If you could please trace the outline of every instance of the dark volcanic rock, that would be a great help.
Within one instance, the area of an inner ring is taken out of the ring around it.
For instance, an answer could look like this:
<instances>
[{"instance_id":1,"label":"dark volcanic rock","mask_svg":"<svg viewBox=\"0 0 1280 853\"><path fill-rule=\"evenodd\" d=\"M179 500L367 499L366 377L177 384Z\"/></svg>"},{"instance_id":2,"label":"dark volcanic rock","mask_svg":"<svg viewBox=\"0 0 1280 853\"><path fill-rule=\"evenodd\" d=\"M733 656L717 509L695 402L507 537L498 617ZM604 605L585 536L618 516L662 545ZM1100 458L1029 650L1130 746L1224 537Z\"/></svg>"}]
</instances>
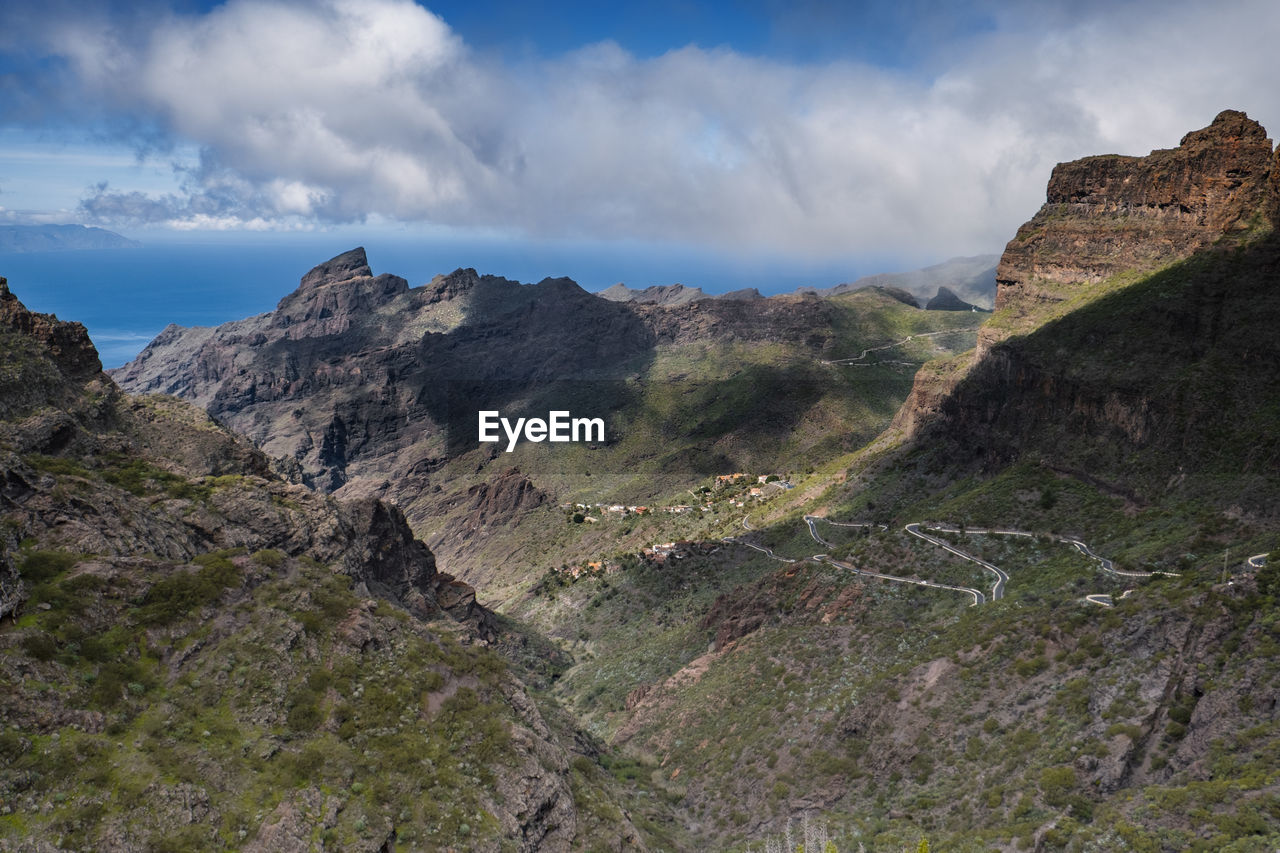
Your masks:
<instances>
[{"instance_id":1,"label":"dark volcanic rock","mask_svg":"<svg viewBox=\"0 0 1280 853\"><path fill-rule=\"evenodd\" d=\"M925 310L964 311L973 311L977 307L962 300L958 295L948 288L944 286L939 288L937 294L929 300L925 306Z\"/></svg>"},{"instance_id":2,"label":"dark volcanic rock","mask_svg":"<svg viewBox=\"0 0 1280 853\"><path fill-rule=\"evenodd\" d=\"M344 281L354 278L363 278L372 277L372 271L368 263L366 253L363 247L357 247L315 267L302 277L299 289L304 290L324 284Z\"/></svg>"},{"instance_id":3,"label":"dark volcanic rock","mask_svg":"<svg viewBox=\"0 0 1280 853\"><path fill-rule=\"evenodd\" d=\"M469 515L467 520L474 526L509 521L519 514L547 502L547 496L516 468L507 470L493 480L470 487L467 493Z\"/></svg>"},{"instance_id":4,"label":"dark volcanic rock","mask_svg":"<svg viewBox=\"0 0 1280 853\"><path fill-rule=\"evenodd\" d=\"M1280 242L1265 227L1270 144L1262 128L1239 113L1227 111L1207 129L1186 135L1180 148L1140 158L1093 157L1055 168L1047 205L1019 233L1001 262L1002 326L982 329L976 360L946 377L922 370L895 424L919 428L919 439L955 460L990 471L1027 458L1114 494L1132 508L1154 501L1198 474L1234 477L1231 497L1260 515L1280 512L1269 489L1280 464L1280 442L1265 413L1280 396L1280 338L1273 334L1280 297ZM1054 307L1077 287L1122 269L1135 270L1134 281L1065 313ZM1201 483L1198 499L1221 483Z\"/></svg>"},{"instance_id":5,"label":"dark volcanic rock","mask_svg":"<svg viewBox=\"0 0 1280 853\"><path fill-rule=\"evenodd\" d=\"M102 368L101 362L84 326L80 323L59 321L55 315L30 312L10 291L6 279L0 276L0 327L6 327L37 342L47 349L53 361L64 374L73 379L85 379L101 372Z\"/></svg>"},{"instance_id":6,"label":"dark volcanic rock","mask_svg":"<svg viewBox=\"0 0 1280 853\"><path fill-rule=\"evenodd\" d=\"M165 392L190 400L247 437L309 485L346 497L379 496L403 507L415 525L444 511L455 513L450 529L462 531L508 520L548 499L538 484L477 471L480 484L471 490L432 472L467 453L478 450L475 411L521 409L520 413L538 417L571 401L609 413L629 400L623 379L642 374L662 344L776 342L822 350L832 344L842 309L814 296L761 297L752 289L725 299L697 298L702 292L677 285L643 291L640 300L614 301L588 293L568 278L548 278L530 286L463 268L411 289L399 276L373 275L363 250L356 249L315 267L272 313L213 328L167 328L135 361L111 373L130 392Z\"/></svg>"},{"instance_id":7,"label":"dark volcanic rock","mask_svg":"<svg viewBox=\"0 0 1280 853\"><path fill-rule=\"evenodd\" d=\"M34 487L41 479L16 459L0 463L4 507L29 515L24 528L36 534L57 535L73 550L120 556L145 552L185 560L205 550L232 547L276 548L290 555L306 555L327 563L340 559L350 576L427 618L445 609L488 630L488 615L447 576L437 575L434 555L413 534L400 510L373 499L341 504L276 480L264 455L201 412L170 398L143 400L125 398L102 372L98 356L82 325L27 311L0 277L0 329L10 333L0 340L6 363L22 363L46 381L27 384L26 410L38 409L21 420L5 421L26 412L0 408L0 442L20 452L102 454L153 456L176 475L194 477L233 475L260 479L259 490L230 490L211 499L216 510L185 513L180 523L172 517L123 509L112 493L76 499L76 512L69 514ZM58 367L59 374L37 371L42 360ZM445 591L452 604L441 608L434 595ZM349 253L342 270L361 269ZM312 278L315 287L327 282Z\"/></svg>"},{"instance_id":8,"label":"dark volcanic rock","mask_svg":"<svg viewBox=\"0 0 1280 853\"><path fill-rule=\"evenodd\" d=\"M363 248L356 248L316 267L303 276L297 290L280 301L275 312L273 326L287 330L290 337L297 338L339 334L348 330L359 315L373 311L409 289L407 281L397 276L385 274L373 277Z\"/></svg>"},{"instance_id":9,"label":"dark volcanic rock","mask_svg":"<svg viewBox=\"0 0 1280 853\"><path fill-rule=\"evenodd\" d=\"M459 402L493 410L546 384L580 378L582 365L631 363L651 350L653 336L628 307L595 298L567 279L548 279L530 287L463 268L412 290L399 276L371 275L363 250L353 250L313 269L273 313L212 329L167 329L132 363L112 373L129 391L174 393L196 402L279 458L295 460L305 482L334 491L345 488L360 495L374 482L390 481L394 499L405 475L425 457L439 456L439 440L452 455L467 439L475 446L474 416L458 415ZM449 430L453 414L460 429Z\"/></svg>"}]
</instances>

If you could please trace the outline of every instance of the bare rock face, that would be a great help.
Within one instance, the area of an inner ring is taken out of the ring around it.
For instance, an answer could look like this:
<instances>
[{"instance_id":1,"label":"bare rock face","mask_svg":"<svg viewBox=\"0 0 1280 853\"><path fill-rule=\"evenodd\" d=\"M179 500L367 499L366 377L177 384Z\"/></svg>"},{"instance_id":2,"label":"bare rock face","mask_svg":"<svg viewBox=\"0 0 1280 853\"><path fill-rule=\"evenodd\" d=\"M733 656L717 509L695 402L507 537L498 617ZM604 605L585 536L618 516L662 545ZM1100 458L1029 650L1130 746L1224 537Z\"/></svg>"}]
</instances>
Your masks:
<instances>
[{"instance_id":1,"label":"bare rock face","mask_svg":"<svg viewBox=\"0 0 1280 853\"><path fill-rule=\"evenodd\" d=\"M302 278L298 289L281 300L277 307L272 326L288 330L288 337L299 338L343 333L349 329L359 314L374 310L409 289L407 281L397 276L385 274L374 277L367 261L365 250L360 246L312 269Z\"/></svg>"},{"instance_id":2,"label":"bare rock face","mask_svg":"<svg viewBox=\"0 0 1280 853\"><path fill-rule=\"evenodd\" d=\"M523 512L546 503L548 498L534 483L517 469L512 467L493 480L471 486L467 493L469 501L469 520L476 525L507 522Z\"/></svg>"},{"instance_id":3,"label":"bare rock face","mask_svg":"<svg viewBox=\"0 0 1280 853\"><path fill-rule=\"evenodd\" d=\"M1148 270L1185 257L1228 235L1244 231L1257 224L1271 181L1272 144L1263 127L1241 112L1230 110L1221 112L1208 127L1185 134L1178 148L1154 151L1144 157L1110 155L1094 156L1056 166L1049 181L1046 204L1010 241L998 266L996 308L1021 313L1033 313L1037 305L1066 299L1074 285L1098 281L1123 270Z\"/></svg>"},{"instance_id":4,"label":"bare rock face","mask_svg":"<svg viewBox=\"0 0 1280 853\"><path fill-rule=\"evenodd\" d=\"M1101 155L1057 165L1049 180L1046 203L1009 243L997 267L996 323L983 326L974 358L925 367L915 377L912 393L896 415L893 426L911 433L942 415L956 387L967 376L999 377L1000 382L1037 388L1042 399L1053 397L1061 415L1095 424L1105 422L1130 441L1147 441L1160 409L1136 389L1097 389L1088 401L1080 400L1075 385L1046 379L1037 365L1013 364L1011 355L993 351L1012 334L1030 332L1054 314L1056 306L1089 286L1122 272L1149 273L1222 243L1242 241L1266 226L1268 218L1280 222L1280 161L1264 128L1242 112L1226 109L1207 127L1186 134L1177 148L1153 151L1145 157ZM1194 339L1199 331L1180 327L1170 330L1179 339ZM958 405L948 418L963 410L981 421L992 416Z\"/></svg>"},{"instance_id":5,"label":"bare rock face","mask_svg":"<svg viewBox=\"0 0 1280 853\"><path fill-rule=\"evenodd\" d=\"M452 404L463 398L494 410L539 384L579 378L582 364L629 363L649 350L653 337L627 307L595 298L567 279L547 279L532 286L462 268L413 290L398 275L372 275L363 249L354 249L313 268L273 312L214 328L167 328L134 362L111 373L130 392L174 394L197 404L277 458L292 462L304 483L327 491L353 495L379 494L407 507L423 485L409 474L456 449L448 443L468 433L449 434ZM474 418L465 422L474 445Z\"/></svg>"},{"instance_id":6,"label":"bare rock face","mask_svg":"<svg viewBox=\"0 0 1280 853\"><path fill-rule=\"evenodd\" d=\"M59 321L54 315L31 312L10 292L6 279L0 276L0 329L5 327L35 340L47 348L55 364L69 377L80 379L99 373L102 369L101 362L84 326L80 323Z\"/></svg>"},{"instance_id":7,"label":"bare rock face","mask_svg":"<svg viewBox=\"0 0 1280 853\"><path fill-rule=\"evenodd\" d=\"M677 286L640 291L618 290L625 302L598 297L564 277L526 285L464 267L411 289L398 275L374 275L363 249L356 248L314 267L272 312L211 328L167 328L131 363L110 373L129 393L167 393L191 402L243 435L303 484L346 498L378 497L402 508L412 526L429 531L438 557L470 579L475 566L451 562L480 530L506 524L550 500L540 472L514 476L477 441L475 411L493 410L538 416L550 410L598 406L602 415L630 403L625 380L648 369L661 347L695 344L780 343L824 351L838 339L848 309L812 295L762 298L752 290L721 299L697 298L702 292Z\"/></svg>"},{"instance_id":8,"label":"bare rock face","mask_svg":"<svg viewBox=\"0 0 1280 853\"><path fill-rule=\"evenodd\" d=\"M1021 230L1001 261L1000 310L980 334L976 357L921 371L896 423L911 429L919 442L981 471L997 471L1018 460L1032 461L1100 488L1136 507L1181 492L1229 500L1216 477L1229 476L1273 483L1280 447L1265 408L1280 394L1280 340L1273 334L1280 302L1280 240L1267 224L1273 156L1264 130L1241 113L1225 112L1208 128L1186 135L1180 148L1140 158L1091 158L1056 168L1045 208ZM1253 513L1271 515L1280 512L1270 488L1258 484L1248 499ZM1125 270L1133 272L1093 289L1090 284Z\"/></svg>"},{"instance_id":9,"label":"bare rock face","mask_svg":"<svg viewBox=\"0 0 1280 853\"><path fill-rule=\"evenodd\" d=\"M634 303L633 309L651 330L659 343L685 344L708 340L765 342L800 341L819 350L834 338L833 319L837 311L830 303L811 294L778 296L767 299L737 298L702 299L687 302L658 304Z\"/></svg>"}]
</instances>

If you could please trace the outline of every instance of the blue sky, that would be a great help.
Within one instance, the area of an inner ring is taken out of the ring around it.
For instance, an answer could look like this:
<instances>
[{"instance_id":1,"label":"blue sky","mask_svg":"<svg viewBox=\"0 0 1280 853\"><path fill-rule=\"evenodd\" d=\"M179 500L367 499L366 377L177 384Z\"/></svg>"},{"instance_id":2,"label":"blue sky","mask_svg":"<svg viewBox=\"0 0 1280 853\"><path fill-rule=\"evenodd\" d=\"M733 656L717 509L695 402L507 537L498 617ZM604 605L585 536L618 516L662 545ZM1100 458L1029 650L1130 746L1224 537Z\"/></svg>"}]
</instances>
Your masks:
<instances>
[{"instance_id":1,"label":"blue sky","mask_svg":"<svg viewBox=\"0 0 1280 853\"><path fill-rule=\"evenodd\" d=\"M922 265L954 255L996 252L1040 203L1052 164L1097 152L1134 153L1169 146L1228 106L1280 128L1280 90L1273 85L1273 47L1280 42L1280 8L1274 2L996 2L839 3L771 0L707 3L672 0L635 4L361 0L89 3L48 0L0 7L0 222L80 222L108 227L150 242L266 233L281 241L321 231L356 244L382 233L523 248L576 245L600 258L618 247L618 279L641 286L625 259L641 253L694 253L711 265L794 264L860 273Z\"/></svg>"}]
</instances>

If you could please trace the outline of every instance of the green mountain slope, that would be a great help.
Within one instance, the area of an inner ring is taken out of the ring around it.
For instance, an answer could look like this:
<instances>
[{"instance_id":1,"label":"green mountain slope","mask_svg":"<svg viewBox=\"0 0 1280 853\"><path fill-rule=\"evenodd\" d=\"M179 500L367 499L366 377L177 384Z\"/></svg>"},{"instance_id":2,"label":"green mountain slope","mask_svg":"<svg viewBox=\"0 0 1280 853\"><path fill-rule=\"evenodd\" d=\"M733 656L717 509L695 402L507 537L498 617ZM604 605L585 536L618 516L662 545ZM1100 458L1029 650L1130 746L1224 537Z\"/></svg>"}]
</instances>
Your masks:
<instances>
[{"instance_id":1,"label":"green mountain slope","mask_svg":"<svg viewBox=\"0 0 1280 853\"><path fill-rule=\"evenodd\" d=\"M667 305L610 301L585 292L565 278L526 285L461 269L415 289L393 275L374 275L359 248L315 267L273 312L213 329L166 329L135 362L112 373L130 391L171 393L196 402L311 484L342 497L379 496L397 504L452 572L492 590L586 553L550 542L538 509L572 502L638 505L670 501L707 476L750 470L771 474L805 470L864 444L884 428L910 390L910 376L919 362L972 347L980 319L962 312L923 312L876 288L823 299L811 294L747 300L706 298ZM605 421L605 440L582 444L480 443L476 413L496 410L511 421L561 411ZM515 567L507 557L533 540L547 546Z\"/></svg>"},{"instance_id":2,"label":"green mountain slope","mask_svg":"<svg viewBox=\"0 0 1280 853\"><path fill-rule=\"evenodd\" d=\"M484 638L495 638L496 617L475 604L473 589L437 571L431 551L413 537L400 511L374 500L341 502L271 475L266 457L194 408L169 397L127 398L104 374L83 327L28 312L0 282L0 615L0 755L0 850L422 849L581 850L603 839L645 848L620 806L614 783L592 769L599 750L557 713L544 718L522 684Z\"/></svg>"},{"instance_id":3,"label":"green mountain slope","mask_svg":"<svg viewBox=\"0 0 1280 853\"><path fill-rule=\"evenodd\" d=\"M678 562L617 562L618 570L576 579L557 574L510 608L561 639L576 657L556 691L593 731L645 761L698 835L723 848L776 834L801 815L826 821L841 849L902 850L927 837L938 850L1270 850L1280 839L1276 643L1280 630L1274 571L1245 562L1280 546L1280 470L1276 431L1280 369L1280 256L1258 192L1254 208L1226 220L1230 235L1183 256L1074 283L1057 280L1054 299L1002 305L966 370L907 402L917 410L873 447L832 462L788 496L729 518ZM1106 217L1078 209L1061 227L1094 235L1083 251L1104 253L1116 240ZM997 601L994 572L902 530L920 520L951 528L933 536L1007 574ZM921 581L976 589L983 604L963 592L922 586ZM831 520L806 523L801 514L815 510ZM1002 326L1016 307L1019 327ZM1172 169L1194 187L1201 178Z\"/></svg>"}]
</instances>

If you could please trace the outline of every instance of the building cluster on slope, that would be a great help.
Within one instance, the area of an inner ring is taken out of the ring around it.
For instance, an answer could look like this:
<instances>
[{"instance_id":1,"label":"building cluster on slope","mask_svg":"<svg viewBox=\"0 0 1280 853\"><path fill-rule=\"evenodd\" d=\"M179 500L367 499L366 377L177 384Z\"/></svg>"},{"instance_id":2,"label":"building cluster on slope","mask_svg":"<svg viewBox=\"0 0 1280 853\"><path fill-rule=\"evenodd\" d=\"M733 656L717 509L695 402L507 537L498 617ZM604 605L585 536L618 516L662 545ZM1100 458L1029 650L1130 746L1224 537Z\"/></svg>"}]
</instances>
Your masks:
<instances>
[{"instance_id":1,"label":"building cluster on slope","mask_svg":"<svg viewBox=\"0 0 1280 853\"><path fill-rule=\"evenodd\" d=\"M642 549L641 556L648 561L660 565L666 563L668 559L683 559L690 556L712 554L719 550L719 546L713 543L683 540L660 544Z\"/></svg>"},{"instance_id":2,"label":"building cluster on slope","mask_svg":"<svg viewBox=\"0 0 1280 853\"><path fill-rule=\"evenodd\" d=\"M734 486L750 481L752 475L742 472L730 474L717 475L714 480L714 487L705 485L693 492L700 502L696 504L676 504L657 507L633 505L577 502L562 504L560 509L583 515L583 523L597 523L607 517L622 518L647 515L657 512L680 515L696 512L709 512L714 510L717 501L726 501L730 507L742 508L750 501L764 501L795 486L777 475L763 474L755 476L755 484L741 491L733 490Z\"/></svg>"}]
</instances>

